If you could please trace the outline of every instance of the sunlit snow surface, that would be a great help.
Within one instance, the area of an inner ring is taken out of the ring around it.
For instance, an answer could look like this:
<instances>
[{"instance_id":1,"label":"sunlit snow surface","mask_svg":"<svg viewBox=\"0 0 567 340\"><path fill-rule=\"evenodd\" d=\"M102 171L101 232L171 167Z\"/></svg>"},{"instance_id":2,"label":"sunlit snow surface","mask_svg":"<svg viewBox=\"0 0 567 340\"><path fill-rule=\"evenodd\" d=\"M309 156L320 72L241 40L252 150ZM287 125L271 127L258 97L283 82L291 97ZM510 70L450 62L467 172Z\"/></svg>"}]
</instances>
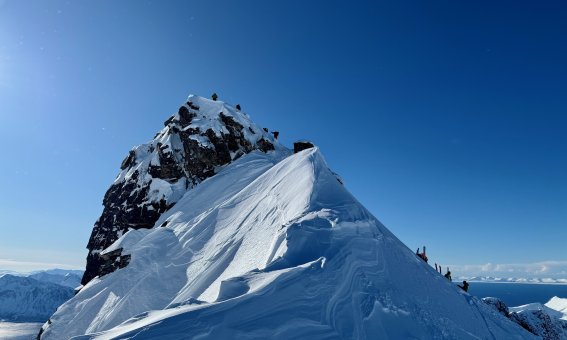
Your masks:
<instances>
[{"instance_id":1,"label":"sunlit snow surface","mask_svg":"<svg viewBox=\"0 0 567 340\"><path fill-rule=\"evenodd\" d=\"M129 266L90 282L51 317L52 324L45 330L43 339L62 339L75 335L90 334L77 339L159 339L408 339L531 339L530 334L476 298L464 293L417 257L363 207L348 192L328 168L318 149L314 148L289 156L284 151L267 153L255 152L242 157L186 193L173 208L162 216L153 229L128 232L117 241L131 259Z\"/></svg>"},{"instance_id":2,"label":"sunlit snow surface","mask_svg":"<svg viewBox=\"0 0 567 340\"><path fill-rule=\"evenodd\" d=\"M545 306L554 310L560 313L559 315L558 315L560 319L565 320L567 321L567 298L564 298L554 297L548 301L545 305Z\"/></svg>"}]
</instances>

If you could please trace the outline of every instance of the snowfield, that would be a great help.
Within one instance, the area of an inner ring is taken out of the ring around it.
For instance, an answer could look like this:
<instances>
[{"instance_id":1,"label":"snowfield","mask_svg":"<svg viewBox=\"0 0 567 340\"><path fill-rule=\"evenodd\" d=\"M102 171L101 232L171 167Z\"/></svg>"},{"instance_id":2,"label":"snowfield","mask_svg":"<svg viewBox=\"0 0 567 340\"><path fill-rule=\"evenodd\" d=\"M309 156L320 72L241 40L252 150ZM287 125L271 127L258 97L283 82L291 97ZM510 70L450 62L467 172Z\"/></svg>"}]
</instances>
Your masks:
<instances>
[{"instance_id":1,"label":"snowfield","mask_svg":"<svg viewBox=\"0 0 567 340\"><path fill-rule=\"evenodd\" d=\"M189 191L149 229L128 231L110 247L131 255L129 266L89 282L76 296L60 307L43 328L42 339L167 339L495 339L526 339L537 338L480 300L463 292L420 259L363 207L346 189L329 168L317 147L291 155L282 149L266 153L254 151L239 158Z\"/></svg>"}]
</instances>

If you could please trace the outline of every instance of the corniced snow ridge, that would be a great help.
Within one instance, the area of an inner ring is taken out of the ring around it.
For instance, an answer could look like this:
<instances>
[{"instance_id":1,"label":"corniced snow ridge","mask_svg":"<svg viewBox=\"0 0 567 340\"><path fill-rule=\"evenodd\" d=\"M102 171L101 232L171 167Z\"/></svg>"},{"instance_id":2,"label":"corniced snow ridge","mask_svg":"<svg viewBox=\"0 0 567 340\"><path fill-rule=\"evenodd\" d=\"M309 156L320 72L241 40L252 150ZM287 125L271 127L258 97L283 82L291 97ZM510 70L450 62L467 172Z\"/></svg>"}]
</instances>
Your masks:
<instances>
[{"instance_id":1,"label":"corniced snow ridge","mask_svg":"<svg viewBox=\"0 0 567 340\"><path fill-rule=\"evenodd\" d=\"M44 326L41 339L253 339L531 339L536 337L489 305L462 291L417 257L353 197L329 168L317 146L293 154L229 105L191 96L191 104L174 116L152 142L134 149L105 200L105 212L95 227L89 246L92 254L119 263L126 257L126 263L89 280L79 293L61 307ZM158 212L149 219L129 219L128 210ZM193 106L211 113L198 117ZM223 159L201 167L203 159ZM221 110L238 125L219 115ZM225 143L229 153L222 155Z\"/></svg>"}]
</instances>

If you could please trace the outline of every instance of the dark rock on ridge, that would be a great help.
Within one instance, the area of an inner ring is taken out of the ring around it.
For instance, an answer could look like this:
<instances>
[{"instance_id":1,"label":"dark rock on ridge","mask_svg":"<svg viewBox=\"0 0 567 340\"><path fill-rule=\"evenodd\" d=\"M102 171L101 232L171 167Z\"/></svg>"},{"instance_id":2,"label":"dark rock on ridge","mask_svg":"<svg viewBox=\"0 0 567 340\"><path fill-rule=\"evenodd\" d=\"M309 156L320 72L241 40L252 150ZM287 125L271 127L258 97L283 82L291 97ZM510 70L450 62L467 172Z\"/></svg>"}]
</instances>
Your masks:
<instances>
[{"instance_id":1,"label":"dark rock on ridge","mask_svg":"<svg viewBox=\"0 0 567 340\"><path fill-rule=\"evenodd\" d=\"M308 141L298 141L294 142L294 153L297 153L304 150L315 147L314 146L314 144Z\"/></svg>"},{"instance_id":2,"label":"dark rock on ridge","mask_svg":"<svg viewBox=\"0 0 567 340\"><path fill-rule=\"evenodd\" d=\"M256 149L265 152L275 149L272 139L257 126L244 125L249 119L242 113L228 110L221 102L214 102L191 95L189 102L179 108L177 113L164 122L165 128L155 136L154 140L131 150L121 165L121 173L105 194L103 201L103 212L95 224L87 246L89 250L85 272L81 282L84 285L97 276L105 275L128 264L129 256L121 254L121 249L102 255L101 251L108 247L130 229L152 228L163 212L172 207L187 189L191 188L205 179L214 175L217 168ZM201 123L191 124L198 119ZM208 125L201 122L213 122ZM212 107L219 110L213 112Z\"/></svg>"}]
</instances>

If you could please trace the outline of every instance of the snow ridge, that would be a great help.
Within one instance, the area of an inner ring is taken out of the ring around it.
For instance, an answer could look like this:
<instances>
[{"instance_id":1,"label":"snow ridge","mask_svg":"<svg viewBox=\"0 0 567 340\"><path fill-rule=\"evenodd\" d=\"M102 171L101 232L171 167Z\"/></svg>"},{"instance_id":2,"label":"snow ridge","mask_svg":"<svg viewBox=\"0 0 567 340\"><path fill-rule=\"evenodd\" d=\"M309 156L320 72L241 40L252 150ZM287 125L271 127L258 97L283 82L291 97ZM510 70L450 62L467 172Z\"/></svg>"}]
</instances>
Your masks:
<instances>
[{"instance_id":1,"label":"snow ridge","mask_svg":"<svg viewBox=\"0 0 567 340\"><path fill-rule=\"evenodd\" d=\"M151 229L129 231L117 241L131 260L128 266L90 282L51 317L51 324L45 324L42 339L57 339L63 336L74 336L78 339L156 339L215 339L228 338L251 339L325 339L416 338L465 339L491 338L530 339L532 335L481 301L461 291L421 260L363 207L346 189L327 165L318 149L312 148L293 155L278 150L267 153L254 151L241 157L185 193L174 206L162 215Z\"/></svg>"}]
</instances>

